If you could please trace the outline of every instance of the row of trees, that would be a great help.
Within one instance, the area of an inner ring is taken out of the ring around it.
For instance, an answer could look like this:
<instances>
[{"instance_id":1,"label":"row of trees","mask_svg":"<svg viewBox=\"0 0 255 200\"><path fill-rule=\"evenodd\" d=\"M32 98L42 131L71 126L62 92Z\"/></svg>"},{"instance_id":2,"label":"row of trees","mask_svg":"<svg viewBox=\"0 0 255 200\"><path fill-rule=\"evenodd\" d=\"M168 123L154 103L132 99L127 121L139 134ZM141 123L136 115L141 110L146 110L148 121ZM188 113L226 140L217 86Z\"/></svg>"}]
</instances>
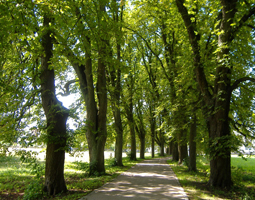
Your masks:
<instances>
[{"instance_id":1,"label":"row of trees","mask_svg":"<svg viewBox=\"0 0 255 200\"><path fill-rule=\"evenodd\" d=\"M25 141L32 145L47 144L46 157L45 190L51 195L67 190L63 173L65 150L77 139L81 144L81 138L87 141L90 158L90 175L105 173L104 162L104 151L107 138L114 138L116 164L122 167L123 135L129 130L130 159L136 159L137 134L140 141L140 154L143 159L146 142L150 138L153 158L155 141L160 147L162 156L166 144L170 145L169 151L180 164L187 155L187 143L190 150L190 170L196 170L196 141L205 141L207 152L211 159L210 166L211 171L209 185L226 188L231 187L231 152L241 144L243 135L248 143L254 136L253 132L254 122L253 103L254 91L254 38L255 24L254 20L255 6L252 1L224 0L215 1L175 0L156 0L140 1L108 0L86 1L76 0L70 1L40 0L6 1L1 4L1 30L0 91L1 101L0 143L3 150L19 138L19 142ZM79 100L69 109L65 108L58 99L60 90L64 88L64 96L77 91L80 95ZM68 117L77 120L80 124L77 130L71 132L66 125ZM86 113L86 118L79 118L79 112ZM28 124L31 124L29 133L25 131ZM39 129L41 134L30 134ZM69 78L75 76L75 81Z\"/></svg>"}]
</instances>

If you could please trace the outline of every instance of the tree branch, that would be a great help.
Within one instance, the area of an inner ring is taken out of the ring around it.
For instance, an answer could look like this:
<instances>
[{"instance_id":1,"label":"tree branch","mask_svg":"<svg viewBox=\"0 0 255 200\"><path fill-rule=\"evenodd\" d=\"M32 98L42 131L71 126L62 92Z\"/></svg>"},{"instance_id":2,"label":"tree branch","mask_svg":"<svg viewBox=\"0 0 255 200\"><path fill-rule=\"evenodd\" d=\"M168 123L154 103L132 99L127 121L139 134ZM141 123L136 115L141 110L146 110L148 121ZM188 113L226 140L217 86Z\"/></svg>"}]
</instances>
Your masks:
<instances>
[{"instance_id":1,"label":"tree branch","mask_svg":"<svg viewBox=\"0 0 255 200\"><path fill-rule=\"evenodd\" d=\"M72 83L79 82L79 80L75 79L69 81L64 85L65 91L64 89L64 93L58 93L62 96L66 96L70 95L69 87Z\"/></svg>"},{"instance_id":2,"label":"tree branch","mask_svg":"<svg viewBox=\"0 0 255 200\"><path fill-rule=\"evenodd\" d=\"M197 30L197 26L196 23L191 20L191 17L195 17L193 16L188 14L188 11L184 4L184 0L175 0L178 10L181 15L185 25L187 32L189 36L189 40L191 45L194 56L194 64L196 76L196 79L199 85L200 90L206 102L209 103L211 102L212 96L208 88L208 84L204 70L202 62L201 63L200 48L199 43L200 39L200 35Z\"/></svg>"},{"instance_id":3,"label":"tree branch","mask_svg":"<svg viewBox=\"0 0 255 200\"><path fill-rule=\"evenodd\" d=\"M249 25L245 25L248 27L254 30L255 30L255 26L248 24Z\"/></svg>"},{"instance_id":4,"label":"tree branch","mask_svg":"<svg viewBox=\"0 0 255 200\"><path fill-rule=\"evenodd\" d=\"M233 91L234 90L238 88L240 83L247 81L250 81L255 83L255 78L248 77L244 77L242 78L241 78L235 81L231 87L231 94Z\"/></svg>"},{"instance_id":5,"label":"tree branch","mask_svg":"<svg viewBox=\"0 0 255 200\"><path fill-rule=\"evenodd\" d=\"M251 137L249 138L255 139L255 137L251 135L248 135L244 133L241 131L240 130L237 126L238 125L242 125L240 124L237 122L236 122L232 119L230 119L230 122L232 122L232 124L235 130L240 134L246 138L247 137Z\"/></svg>"},{"instance_id":6,"label":"tree branch","mask_svg":"<svg viewBox=\"0 0 255 200\"><path fill-rule=\"evenodd\" d=\"M159 57L159 54L154 51L151 47L151 46L145 38L137 31L132 29L133 28L125 27L127 29L133 32L139 36L145 43L148 48L157 59L157 61L158 59L163 70L165 75L166 75L167 79L170 80L170 78L167 74L166 70L162 61Z\"/></svg>"},{"instance_id":7,"label":"tree branch","mask_svg":"<svg viewBox=\"0 0 255 200\"><path fill-rule=\"evenodd\" d=\"M247 22L248 19L253 15L255 15L255 6L251 8L248 13L243 16L239 22L238 26L234 29L231 40L235 39L234 38L235 33L237 32L244 26L245 22Z\"/></svg>"}]
</instances>

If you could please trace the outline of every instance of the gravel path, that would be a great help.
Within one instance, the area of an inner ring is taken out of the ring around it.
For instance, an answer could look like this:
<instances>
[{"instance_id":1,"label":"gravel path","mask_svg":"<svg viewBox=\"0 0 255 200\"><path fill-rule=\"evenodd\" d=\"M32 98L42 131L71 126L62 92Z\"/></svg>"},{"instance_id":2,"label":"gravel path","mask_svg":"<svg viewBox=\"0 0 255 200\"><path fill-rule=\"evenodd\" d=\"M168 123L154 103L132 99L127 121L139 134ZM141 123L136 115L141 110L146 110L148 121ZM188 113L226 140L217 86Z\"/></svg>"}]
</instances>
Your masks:
<instances>
[{"instance_id":1,"label":"gravel path","mask_svg":"<svg viewBox=\"0 0 255 200\"><path fill-rule=\"evenodd\" d=\"M156 159L146 160L134 166L130 169L119 176L112 181L95 190L86 196L85 196L79 200L121 200L125 199L140 200L167 200L171 199L180 200L188 200L188 198L182 187L181 187L177 178L170 166L166 162L168 158L158 158Z\"/></svg>"}]
</instances>

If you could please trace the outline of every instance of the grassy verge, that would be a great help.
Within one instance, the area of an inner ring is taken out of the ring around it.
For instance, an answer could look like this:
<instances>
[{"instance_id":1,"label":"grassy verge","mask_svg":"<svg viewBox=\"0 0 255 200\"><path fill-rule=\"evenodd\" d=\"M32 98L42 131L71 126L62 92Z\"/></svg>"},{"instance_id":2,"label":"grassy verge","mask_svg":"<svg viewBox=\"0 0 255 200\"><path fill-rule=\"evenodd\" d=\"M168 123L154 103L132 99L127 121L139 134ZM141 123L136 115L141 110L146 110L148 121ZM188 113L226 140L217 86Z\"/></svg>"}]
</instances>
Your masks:
<instances>
[{"instance_id":1,"label":"grassy verge","mask_svg":"<svg viewBox=\"0 0 255 200\"><path fill-rule=\"evenodd\" d=\"M89 166L88 163L82 162L72 162L65 164L65 178L68 192L54 197L50 197L45 194L41 192L44 180L42 175L44 167L44 163L40 162L35 165L27 164L22 163L19 158L15 157L0 157L0 199L44 199L71 199L73 200L78 199L84 196L88 193L101 186L105 183L111 180L134 165L141 160L135 161L131 161L127 158L123 158L123 163L125 167L112 167L113 161L112 159L106 160L105 166L106 168L106 175L101 176L97 177L89 177L87 171ZM41 175L36 178L39 173ZM31 175L31 169L33 173Z\"/></svg>"},{"instance_id":2,"label":"grassy verge","mask_svg":"<svg viewBox=\"0 0 255 200\"><path fill-rule=\"evenodd\" d=\"M207 184L210 175L209 162L206 158L198 157L197 160L197 166L198 172L189 172L187 166L183 165L179 165L175 162L168 161L177 176L181 184L184 188L186 193L187 193L191 200L202 199L233 199L237 200L241 199L250 200L255 199L255 158L248 158L246 161L241 158L236 157L232 157L231 162L232 160L232 179L234 184L231 190L222 190L215 188L211 188L207 186Z\"/></svg>"}]
</instances>

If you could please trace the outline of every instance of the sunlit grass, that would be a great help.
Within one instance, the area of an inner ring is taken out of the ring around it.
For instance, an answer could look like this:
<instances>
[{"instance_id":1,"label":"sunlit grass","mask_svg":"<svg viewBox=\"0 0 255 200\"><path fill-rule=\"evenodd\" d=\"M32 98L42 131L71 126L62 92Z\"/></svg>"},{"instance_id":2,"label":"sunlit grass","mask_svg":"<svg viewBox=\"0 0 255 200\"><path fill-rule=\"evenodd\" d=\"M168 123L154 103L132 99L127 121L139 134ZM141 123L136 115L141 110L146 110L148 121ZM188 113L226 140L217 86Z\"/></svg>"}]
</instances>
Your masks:
<instances>
[{"instance_id":1,"label":"sunlit grass","mask_svg":"<svg viewBox=\"0 0 255 200\"><path fill-rule=\"evenodd\" d=\"M65 162L65 178L68 192L64 194L60 194L51 199L73 199L71 200L79 199L95 189L101 186L105 183L111 180L134 165L141 160L135 161L131 161L127 158L123 158L124 167L112 166L113 162L113 159L109 159L105 161L106 174L101 176L94 176L90 177L88 173L89 164L85 162ZM0 157L0 199L22 199L25 191L27 187L32 181L36 175L31 175L31 167L27 164L22 163L18 157ZM43 177L39 181L42 186L44 181ZM43 166L45 162L38 162ZM49 199L46 195L43 199Z\"/></svg>"},{"instance_id":2,"label":"sunlit grass","mask_svg":"<svg viewBox=\"0 0 255 200\"><path fill-rule=\"evenodd\" d=\"M239 168L241 168L246 171L249 172L254 173L255 175L255 158L254 156L252 157L247 157L244 159L240 157L232 157L232 158L231 162L232 166Z\"/></svg>"},{"instance_id":3,"label":"sunlit grass","mask_svg":"<svg viewBox=\"0 0 255 200\"><path fill-rule=\"evenodd\" d=\"M248 158L246 161L241 158L237 157L232 157L231 161L232 165L232 178L234 185L230 191L213 188L208 187L207 183L209 180L210 172L209 159L202 157L197 157L197 166L198 172L189 172L187 166L183 165L179 165L175 162L169 162L172 168L176 174L181 184L189 196L191 200L196 199L255 199L255 158Z\"/></svg>"}]
</instances>

